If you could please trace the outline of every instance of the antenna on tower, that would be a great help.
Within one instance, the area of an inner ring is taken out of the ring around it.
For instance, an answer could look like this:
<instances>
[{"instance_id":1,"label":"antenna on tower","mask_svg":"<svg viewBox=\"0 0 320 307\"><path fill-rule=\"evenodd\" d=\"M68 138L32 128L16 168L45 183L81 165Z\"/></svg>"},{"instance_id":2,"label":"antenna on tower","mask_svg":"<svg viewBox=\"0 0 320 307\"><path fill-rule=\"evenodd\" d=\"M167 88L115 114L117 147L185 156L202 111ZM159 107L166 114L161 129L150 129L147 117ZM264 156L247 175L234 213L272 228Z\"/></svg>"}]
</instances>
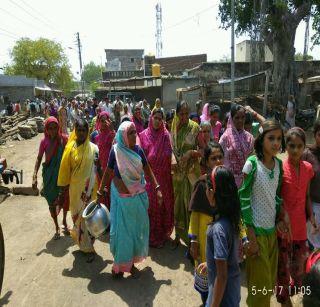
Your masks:
<instances>
[{"instance_id":1,"label":"antenna on tower","mask_svg":"<svg viewBox=\"0 0 320 307\"><path fill-rule=\"evenodd\" d=\"M156 45L156 57L158 58L162 56L162 47L163 49L162 40L162 10L160 2L158 2L156 6Z\"/></svg>"}]
</instances>

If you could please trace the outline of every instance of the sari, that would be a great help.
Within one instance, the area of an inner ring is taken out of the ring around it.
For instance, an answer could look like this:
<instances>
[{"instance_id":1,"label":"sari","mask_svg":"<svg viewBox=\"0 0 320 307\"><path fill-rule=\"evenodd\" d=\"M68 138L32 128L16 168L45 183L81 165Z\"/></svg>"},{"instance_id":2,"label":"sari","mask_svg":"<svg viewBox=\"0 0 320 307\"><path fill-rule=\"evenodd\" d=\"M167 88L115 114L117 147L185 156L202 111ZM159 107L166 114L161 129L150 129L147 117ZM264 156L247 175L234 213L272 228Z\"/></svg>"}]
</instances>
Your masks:
<instances>
[{"instance_id":1,"label":"sari","mask_svg":"<svg viewBox=\"0 0 320 307\"><path fill-rule=\"evenodd\" d=\"M121 178L128 190L130 194L120 194L113 181L111 185L110 238L110 250L114 257L113 271L116 273L123 272L130 272L134 263L140 262L146 258L148 254L149 230L148 208L149 204L148 197L145 187L145 183L142 160L139 154L129 148L127 134L129 130L134 124L127 121L121 124L116 135L116 143L113 147L115 154L116 161Z\"/></svg>"},{"instance_id":2,"label":"sari","mask_svg":"<svg viewBox=\"0 0 320 307\"><path fill-rule=\"evenodd\" d=\"M57 184L60 165L64 148L67 140L66 136L62 135L59 130L57 137L54 142L51 142L48 132L48 127L50 123L54 123L59 126L58 120L54 117L49 117L45 122L44 126L45 126L44 132L45 136L43 140L41 141L39 153L45 153L45 161L42 165L43 188L42 189L41 194L46 200L49 206L50 211L57 216L59 213L63 204L66 211L68 208L68 199L65 200L65 195L60 195L60 188Z\"/></svg>"},{"instance_id":3,"label":"sari","mask_svg":"<svg viewBox=\"0 0 320 307\"><path fill-rule=\"evenodd\" d=\"M175 197L174 210L174 215L176 234L187 244L189 243L188 232L190 215L188 207L193 187L200 175L200 167L199 160L190 159L186 162L181 162L180 159L188 150L196 150L197 148L196 140L199 132L199 125L189 119L188 123L180 128L178 132L179 119L176 114L173 120L171 134L172 134L173 148L174 155L177 162L178 166L173 175L174 199Z\"/></svg>"},{"instance_id":4,"label":"sari","mask_svg":"<svg viewBox=\"0 0 320 307\"><path fill-rule=\"evenodd\" d=\"M110 119L109 112L103 111L98 115L95 127L97 133L93 139L93 143L97 145L99 150L99 159L101 168L103 174L106 168L109 156L113 141L115 135L113 130L109 128L102 130L101 127L101 118L104 116ZM112 178L111 177L107 183L106 181L106 186L107 190L104 194L103 202L107 207L110 211L110 190L111 182ZM98 187L102 179L97 176Z\"/></svg>"},{"instance_id":5,"label":"sari","mask_svg":"<svg viewBox=\"0 0 320 307\"><path fill-rule=\"evenodd\" d=\"M150 222L150 234L149 245L155 247L162 246L170 237L173 230L174 222L173 207L174 209L174 200L172 179L171 172L171 166L172 148L170 136L163 122L160 128L156 131L153 127L153 121L151 116L148 128L139 134L141 146L145 153L148 161L159 184L160 185L163 197L163 203L160 207L157 200L157 193L153 186L150 178L146 177L146 188L149 199L149 210L148 210Z\"/></svg>"},{"instance_id":6,"label":"sari","mask_svg":"<svg viewBox=\"0 0 320 307\"><path fill-rule=\"evenodd\" d=\"M244 130L238 131L235 127L231 116L229 116L227 128L223 135L221 137L219 142L223 149L224 153L224 163L227 168L233 173L237 187L239 188L241 186L243 179L243 174L242 170L246 161L249 156L253 151L254 141L253 135Z\"/></svg>"},{"instance_id":7,"label":"sari","mask_svg":"<svg viewBox=\"0 0 320 307\"><path fill-rule=\"evenodd\" d=\"M203 108L202 115L200 116L201 122L210 121L209 107L210 107L209 103L206 103Z\"/></svg>"},{"instance_id":8,"label":"sari","mask_svg":"<svg viewBox=\"0 0 320 307\"><path fill-rule=\"evenodd\" d=\"M67 107L61 106L58 110L58 116L60 128L61 132L66 135L68 134L67 128L68 124L68 112L66 108Z\"/></svg>"},{"instance_id":9,"label":"sari","mask_svg":"<svg viewBox=\"0 0 320 307\"><path fill-rule=\"evenodd\" d=\"M69 139L64 151L60 167L58 181L58 186L69 186L70 210L74 225L70 235L82 251L86 253L94 252L93 245L93 240L88 231L83 218L82 214L85 208L90 201L96 178L96 168L95 163L98 158L98 147L89 141L89 134L84 144L77 146L75 131L73 131Z\"/></svg>"}]
</instances>

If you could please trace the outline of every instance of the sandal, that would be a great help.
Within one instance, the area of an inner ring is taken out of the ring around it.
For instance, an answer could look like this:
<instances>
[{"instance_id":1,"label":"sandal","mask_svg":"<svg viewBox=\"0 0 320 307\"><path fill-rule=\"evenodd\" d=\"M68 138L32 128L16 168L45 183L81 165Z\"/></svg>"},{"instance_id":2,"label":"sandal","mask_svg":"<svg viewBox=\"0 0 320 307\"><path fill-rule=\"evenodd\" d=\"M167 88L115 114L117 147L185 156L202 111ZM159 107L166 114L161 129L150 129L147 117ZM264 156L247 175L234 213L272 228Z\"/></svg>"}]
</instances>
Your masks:
<instances>
[{"instance_id":1,"label":"sandal","mask_svg":"<svg viewBox=\"0 0 320 307\"><path fill-rule=\"evenodd\" d=\"M175 239L171 241L171 245L170 249L173 250L175 250L179 247L180 243L180 239L181 238L177 237Z\"/></svg>"},{"instance_id":2,"label":"sandal","mask_svg":"<svg viewBox=\"0 0 320 307\"><path fill-rule=\"evenodd\" d=\"M130 271L130 275L131 274L133 278L138 279L140 277L141 273L141 271L133 265Z\"/></svg>"},{"instance_id":3,"label":"sandal","mask_svg":"<svg viewBox=\"0 0 320 307\"><path fill-rule=\"evenodd\" d=\"M54 240L56 240L60 239L60 232L56 232L54 236Z\"/></svg>"},{"instance_id":4,"label":"sandal","mask_svg":"<svg viewBox=\"0 0 320 307\"><path fill-rule=\"evenodd\" d=\"M70 230L67 225L63 225L62 227L63 233L64 235L69 236L70 236Z\"/></svg>"},{"instance_id":5,"label":"sandal","mask_svg":"<svg viewBox=\"0 0 320 307\"><path fill-rule=\"evenodd\" d=\"M125 273L121 272L116 273L112 268L112 277L116 279L121 278L125 275L123 274Z\"/></svg>"}]
</instances>

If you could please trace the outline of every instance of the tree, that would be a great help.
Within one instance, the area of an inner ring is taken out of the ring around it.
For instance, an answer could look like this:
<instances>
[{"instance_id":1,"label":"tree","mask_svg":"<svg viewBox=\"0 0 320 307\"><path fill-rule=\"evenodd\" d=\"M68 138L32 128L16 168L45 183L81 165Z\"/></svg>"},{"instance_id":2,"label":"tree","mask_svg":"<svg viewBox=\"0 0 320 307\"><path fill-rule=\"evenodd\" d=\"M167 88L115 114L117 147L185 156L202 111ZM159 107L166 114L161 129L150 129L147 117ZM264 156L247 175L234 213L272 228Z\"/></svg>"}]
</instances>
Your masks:
<instances>
[{"instance_id":1,"label":"tree","mask_svg":"<svg viewBox=\"0 0 320 307\"><path fill-rule=\"evenodd\" d=\"M297 61L302 61L304 60L304 56L303 54L299 52L300 53L296 53L294 59ZM313 60L313 56L309 55L307 55L306 58L307 61L312 60Z\"/></svg>"},{"instance_id":2,"label":"tree","mask_svg":"<svg viewBox=\"0 0 320 307\"><path fill-rule=\"evenodd\" d=\"M43 38L36 40L32 40L28 38L22 38L17 41L10 53L12 64L6 66L5 73L12 75L22 74L28 77L32 77L43 80L47 83L54 83L61 89L68 92L71 90L72 84L72 75L66 55L64 54L62 46L57 42Z\"/></svg>"},{"instance_id":3,"label":"tree","mask_svg":"<svg viewBox=\"0 0 320 307\"><path fill-rule=\"evenodd\" d=\"M257 25L254 23L258 21L261 38L268 46L273 54L273 70L272 74L273 86L273 102L285 105L291 88L294 81L294 71L293 67L295 51L294 46L295 37L297 28L301 21L311 14L313 18L313 28L317 33L311 38L315 44L320 43L320 0L245 0L237 0L235 6L236 34L241 35L249 32ZM231 0L221 0L219 7L219 14L223 28L229 28L231 25Z\"/></svg>"},{"instance_id":4,"label":"tree","mask_svg":"<svg viewBox=\"0 0 320 307\"><path fill-rule=\"evenodd\" d=\"M96 65L92 60L91 62L85 65L83 69L82 76L83 80L88 84L90 85L92 83L98 81L102 79L102 76L103 66L99 65Z\"/></svg>"}]
</instances>

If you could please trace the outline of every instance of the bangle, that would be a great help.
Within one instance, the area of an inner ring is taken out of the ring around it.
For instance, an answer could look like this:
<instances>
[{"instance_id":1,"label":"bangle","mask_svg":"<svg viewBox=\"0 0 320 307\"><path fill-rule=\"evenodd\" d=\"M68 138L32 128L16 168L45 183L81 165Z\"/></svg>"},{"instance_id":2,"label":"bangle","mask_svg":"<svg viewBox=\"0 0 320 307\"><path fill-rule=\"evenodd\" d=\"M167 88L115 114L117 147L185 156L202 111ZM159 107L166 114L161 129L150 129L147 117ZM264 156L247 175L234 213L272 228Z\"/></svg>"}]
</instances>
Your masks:
<instances>
[{"instance_id":1,"label":"bangle","mask_svg":"<svg viewBox=\"0 0 320 307\"><path fill-rule=\"evenodd\" d=\"M198 241L196 240L191 240L190 243L198 243Z\"/></svg>"},{"instance_id":2,"label":"bangle","mask_svg":"<svg viewBox=\"0 0 320 307\"><path fill-rule=\"evenodd\" d=\"M98 190L97 193L98 196L102 196L102 192L101 194L100 190Z\"/></svg>"},{"instance_id":3,"label":"bangle","mask_svg":"<svg viewBox=\"0 0 320 307\"><path fill-rule=\"evenodd\" d=\"M160 187L159 183L157 186L156 184L155 190L158 190Z\"/></svg>"}]
</instances>

